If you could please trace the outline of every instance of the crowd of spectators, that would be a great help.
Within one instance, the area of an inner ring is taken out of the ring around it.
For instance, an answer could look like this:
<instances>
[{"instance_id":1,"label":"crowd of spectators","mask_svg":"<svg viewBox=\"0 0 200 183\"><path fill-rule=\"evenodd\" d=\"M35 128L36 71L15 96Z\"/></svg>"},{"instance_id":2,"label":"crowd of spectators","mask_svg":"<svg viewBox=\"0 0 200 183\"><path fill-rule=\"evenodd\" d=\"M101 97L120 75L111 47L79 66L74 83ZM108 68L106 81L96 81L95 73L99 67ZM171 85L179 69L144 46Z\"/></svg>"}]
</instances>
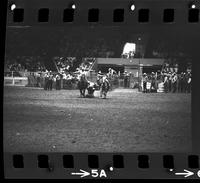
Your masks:
<instances>
[{"instance_id":1,"label":"crowd of spectators","mask_svg":"<svg viewBox=\"0 0 200 183\"><path fill-rule=\"evenodd\" d=\"M79 69L85 71L90 71L88 70L92 69L92 67L96 59L94 58L83 58L83 62L80 64Z\"/></svg>"},{"instance_id":2,"label":"crowd of spectators","mask_svg":"<svg viewBox=\"0 0 200 183\"><path fill-rule=\"evenodd\" d=\"M15 59L7 59L5 62L4 69L6 72L10 72L14 71L19 72L36 72L40 71L41 72L46 70L45 65L40 57L26 56L27 57L23 56L22 57L18 57Z\"/></svg>"},{"instance_id":3,"label":"crowd of spectators","mask_svg":"<svg viewBox=\"0 0 200 183\"><path fill-rule=\"evenodd\" d=\"M53 59L55 60L54 61L57 67L58 71L59 72L61 73L70 72L72 67L73 67L73 65L76 60L76 58L74 57L65 57L67 58L61 57L57 57Z\"/></svg>"},{"instance_id":4,"label":"crowd of spectators","mask_svg":"<svg viewBox=\"0 0 200 183\"><path fill-rule=\"evenodd\" d=\"M192 71L191 66L188 66L186 70L180 72L177 66L177 64L173 67L170 68L168 64L166 64L165 67L162 68L162 70L155 73L154 72L148 73L143 73L143 75L141 83L142 90L144 93L153 92L161 92L170 93L168 92L177 93L191 93L192 79Z\"/></svg>"},{"instance_id":5,"label":"crowd of spectators","mask_svg":"<svg viewBox=\"0 0 200 183\"><path fill-rule=\"evenodd\" d=\"M46 59L48 60L44 64L44 57L40 56L26 56L16 57L16 59L10 59L5 65L6 71L22 71L33 72L30 74L30 78L34 76L39 82L39 78L45 77L41 74L39 77L38 73L46 72L47 67L45 67L47 63L52 63L51 67L57 67L53 69L49 67L48 70L56 70L61 76L61 78L67 82L70 82L79 77L83 72L86 76L96 58L100 57L103 58L114 58L112 57L120 58L124 46L126 42L134 42L137 36L132 36L129 32L129 36L125 36L119 32L112 32L112 35L107 29L108 33L107 34L96 31L96 33L94 29L86 29L85 33L92 36L84 36L74 31L63 30L63 33L61 37L58 36L58 50L57 55L69 55L73 57L57 57L53 59L54 63L49 55L50 60ZM182 52L187 53L182 47L177 52L174 48L172 44L174 40L171 42L165 39L161 42L162 39L156 39L152 37L149 48L150 49L145 52L149 52L151 57L165 58L168 55L172 55L176 58L181 56ZM156 81L158 84L158 78L160 77L166 89L167 84L165 83L169 83L172 77L171 75L175 72L178 78L177 83L178 83L181 76L187 75L188 71L184 71L181 73L176 71L176 66L175 71L169 70L166 66L165 70L164 67L161 72L147 74L150 79L155 73L156 77ZM130 87L130 76L127 74L123 74L124 78L124 83L125 87ZM47 54L51 52L47 50L53 50L51 44L46 44L43 48ZM142 46L144 38L141 35L141 39L135 47ZM132 55L132 56L141 58L143 56L138 52ZM114 80L117 81L121 76L114 74ZM38 49L33 53L41 51L43 49ZM25 45L23 49L28 49ZM155 40L157 40L155 44L153 44ZM186 57L182 54L182 58ZM47 47L50 45L51 49ZM152 45L156 45L153 47L152 49ZM54 35L59 35L57 34L51 34ZM10 51L15 49L10 49ZM51 36L48 38L51 39Z\"/></svg>"},{"instance_id":6,"label":"crowd of spectators","mask_svg":"<svg viewBox=\"0 0 200 183\"><path fill-rule=\"evenodd\" d=\"M6 64L5 69L6 72L13 71L25 71L25 67L19 63L15 63L17 62L14 63Z\"/></svg>"},{"instance_id":7,"label":"crowd of spectators","mask_svg":"<svg viewBox=\"0 0 200 183\"><path fill-rule=\"evenodd\" d=\"M76 72L73 72L73 70L71 70L76 59L75 57L65 57L67 58L61 57L55 57L53 61L54 61L58 70L53 72L49 69L48 71L44 65L44 63L39 60L37 61L31 57L17 57L17 59L13 60L9 60L8 58L6 64L5 62L4 72L8 73L13 71L16 72L25 72L29 74L25 75L28 77L28 85L26 86L40 87L44 87L45 74L47 77L49 72L51 73L53 82L58 74L61 79L62 79L62 83L64 88L70 88L75 81L78 80L80 75L89 71L95 60L94 58L84 58L82 62L78 68L77 67Z\"/></svg>"}]
</instances>

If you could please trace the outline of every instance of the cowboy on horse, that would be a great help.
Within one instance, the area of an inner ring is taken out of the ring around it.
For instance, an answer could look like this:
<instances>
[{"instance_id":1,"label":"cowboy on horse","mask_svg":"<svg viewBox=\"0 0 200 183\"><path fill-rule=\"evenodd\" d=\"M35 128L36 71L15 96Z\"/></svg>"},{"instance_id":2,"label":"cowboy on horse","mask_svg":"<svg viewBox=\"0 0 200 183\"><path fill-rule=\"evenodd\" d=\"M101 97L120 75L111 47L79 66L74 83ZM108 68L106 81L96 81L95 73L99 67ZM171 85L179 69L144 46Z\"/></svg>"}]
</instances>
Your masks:
<instances>
[{"instance_id":1,"label":"cowboy on horse","mask_svg":"<svg viewBox=\"0 0 200 183\"><path fill-rule=\"evenodd\" d=\"M110 84L106 76L104 76L100 79L99 84L100 82L100 97L101 99L103 95L104 100L106 98L107 94L108 90L109 92Z\"/></svg>"},{"instance_id":2,"label":"cowboy on horse","mask_svg":"<svg viewBox=\"0 0 200 183\"><path fill-rule=\"evenodd\" d=\"M85 74L82 74L78 82L78 88L80 91L80 97L85 97L85 91L88 87L89 83L85 76Z\"/></svg>"}]
</instances>

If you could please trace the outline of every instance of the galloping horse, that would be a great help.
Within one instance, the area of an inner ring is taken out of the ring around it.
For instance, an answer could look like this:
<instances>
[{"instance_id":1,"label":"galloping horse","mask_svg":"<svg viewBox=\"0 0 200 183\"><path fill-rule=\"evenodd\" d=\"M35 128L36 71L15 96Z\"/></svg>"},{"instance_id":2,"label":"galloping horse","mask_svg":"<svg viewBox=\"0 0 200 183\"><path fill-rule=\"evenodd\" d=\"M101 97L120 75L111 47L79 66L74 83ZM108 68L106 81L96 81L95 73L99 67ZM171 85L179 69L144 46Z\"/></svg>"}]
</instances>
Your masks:
<instances>
[{"instance_id":1,"label":"galloping horse","mask_svg":"<svg viewBox=\"0 0 200 183\"><path fill-rule=\"evenodd\" d=\"M101 99L103 94L104 97L102 98L106 98L107 94L107 93L109 90L110 85L108 80L104 75L104 77L100 79L100 95Z\"/></svg>"},{"instance_id":2,"label":"galloping horse","mask_svg":"<svg viewBox=\"0 0 200 183\"><path fill-rule=\"evenodd\" d=\"M80 80L78 82L78 88L80 91L80 97L85 97L85 90L87 89L89 82L88 84L87 78L86 80L84 73L82 76L81 74Z\"/></svg>"}]
</instances>

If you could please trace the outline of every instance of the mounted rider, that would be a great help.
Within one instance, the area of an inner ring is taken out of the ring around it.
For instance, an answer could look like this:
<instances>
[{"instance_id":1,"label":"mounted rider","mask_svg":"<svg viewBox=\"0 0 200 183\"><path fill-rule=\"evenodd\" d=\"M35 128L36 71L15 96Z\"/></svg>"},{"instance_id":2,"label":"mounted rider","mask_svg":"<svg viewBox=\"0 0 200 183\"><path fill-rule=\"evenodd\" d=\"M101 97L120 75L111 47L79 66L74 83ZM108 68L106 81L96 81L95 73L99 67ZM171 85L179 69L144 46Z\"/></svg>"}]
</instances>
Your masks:
<instances>
[{"instance_id":1,"label":"mounted rider","mask_svg":"<svg viewBox=\"0 0 200 183\"><path fill-rule=\"evenodd\" d=\"M85 97L85 91L87 88L89 84L88 80L86 79L85 74L81 74L80 78L78 82L78 87L80 91L80 97Z\"/></svg>"},{"instance_id":2,"label":"mounted rider","mask_svg":"<svg viewBox=\"0 0 200 183\"><path fill-rule=\"evenodd\" d=\"M103 98L105 99L107 95L108 90L109 92L110 84L106 76L104 76L100 79L99 83L100 81L100 98L104 97Z\"/></svg>"}]
</instances>

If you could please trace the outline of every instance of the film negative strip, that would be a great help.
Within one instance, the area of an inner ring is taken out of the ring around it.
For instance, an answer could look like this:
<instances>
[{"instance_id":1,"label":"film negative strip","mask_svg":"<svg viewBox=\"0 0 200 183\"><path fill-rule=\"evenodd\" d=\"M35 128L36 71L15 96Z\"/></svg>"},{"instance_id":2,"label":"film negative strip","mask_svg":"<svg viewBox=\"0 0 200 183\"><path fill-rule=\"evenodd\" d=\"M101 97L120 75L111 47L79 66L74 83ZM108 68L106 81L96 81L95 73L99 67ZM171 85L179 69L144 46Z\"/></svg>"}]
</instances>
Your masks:
<instances>
[{"instance_id":1,"label":"film negative strip","mask_svg":"<svg viewBox=\"0 0 200 183\"><path fill-rule=\"evenodd\" d=\"M4 66L3 138L4 152L4 175L6 179L153 179L200 179L199 110L199 74L200 12L200 2L187 0L133 0L102 0L73 1L65 0L9 0L7 4L7 11Z\"/></svg>"},{"instance_id":2,"label":"film negative strip","mask_svg":"<svg viewBox=\"0 0 200 183\"><path fill-rule=\"evenodd\" d=\"M61 179L97 179L146 179L159 179L190 178L199 178L199 158L197 155L175 154L171 154L143 153L124 153L120 154L100 153L94 153L90 154L86 153L74 153L70 154L56 153L22 153L20 154L6 153L5 158L5 171L7 175L7 178L37 178L50 179L54 178Z\"/></svg>"}]
</instances>

